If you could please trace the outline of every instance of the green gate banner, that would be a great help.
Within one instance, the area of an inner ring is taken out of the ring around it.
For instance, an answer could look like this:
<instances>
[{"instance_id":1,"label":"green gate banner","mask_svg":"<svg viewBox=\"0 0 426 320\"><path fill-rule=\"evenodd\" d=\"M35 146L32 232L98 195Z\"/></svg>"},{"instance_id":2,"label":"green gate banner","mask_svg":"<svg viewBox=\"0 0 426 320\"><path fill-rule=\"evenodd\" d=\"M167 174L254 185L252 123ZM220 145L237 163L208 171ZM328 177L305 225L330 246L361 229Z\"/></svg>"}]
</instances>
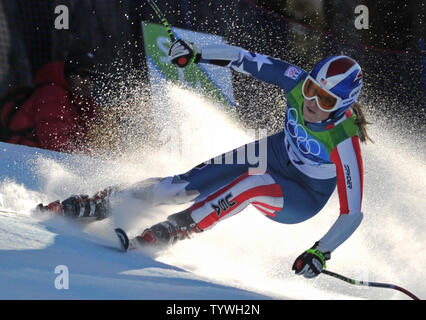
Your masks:
<instances>
[{"instance_id":1,"label":"green gate banner","mask_svg":"<svg viewBox=\"0 0 426 320\"><path fill-rule=\"evenodd\" d=\"M169 47L171 43L166 29L161 25L151 23L143 22L142 25L146 56L150 80L152 85L168 80L174 83L191 87L196 89L203 95L208 97L226 106L235 107L232 85L232 75L229 68L208 65L206 64L194 64L182 69L172 65L168 56ZM208 44L224 44L225 42L222 37L178 28L173 28L173 30L178 37L202 46Z\"/></svg>"}]
</instances>

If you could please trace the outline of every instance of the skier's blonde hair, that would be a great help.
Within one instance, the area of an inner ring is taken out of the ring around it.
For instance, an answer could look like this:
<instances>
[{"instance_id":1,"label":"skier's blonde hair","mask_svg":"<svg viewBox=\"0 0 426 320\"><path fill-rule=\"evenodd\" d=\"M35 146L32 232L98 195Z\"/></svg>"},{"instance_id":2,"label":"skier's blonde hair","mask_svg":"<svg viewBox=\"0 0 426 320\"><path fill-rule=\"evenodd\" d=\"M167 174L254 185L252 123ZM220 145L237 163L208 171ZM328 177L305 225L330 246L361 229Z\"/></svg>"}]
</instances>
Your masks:
<instances>
[{"instance_id":1,"label":"skier's blonde hair","mask_svg":"<svg viewBox=\"0 0 426 320\"><path fill-rule=\"evenodd\" d=\"M359 137L361 141L361 142L366 143L368 140L373 143L375 142L369 137L367 130L367 125L370 124L367 120L365 115L364 106L359 103L360 102L355 102L352 108L356 116L356 120L355 122L359 129L360 134Z\"/></svg>"}]
</instances>

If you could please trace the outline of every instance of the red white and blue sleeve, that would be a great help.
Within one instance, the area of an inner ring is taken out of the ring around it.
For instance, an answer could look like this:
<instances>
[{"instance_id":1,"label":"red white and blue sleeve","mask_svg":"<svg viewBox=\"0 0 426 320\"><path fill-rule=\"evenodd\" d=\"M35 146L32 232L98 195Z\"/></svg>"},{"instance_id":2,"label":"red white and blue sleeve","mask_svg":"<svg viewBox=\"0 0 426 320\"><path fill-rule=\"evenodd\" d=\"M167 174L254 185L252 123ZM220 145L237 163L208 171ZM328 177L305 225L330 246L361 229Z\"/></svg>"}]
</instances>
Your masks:
<instances>
[{"instance_id":1,"label":"red white and blue sleeve","mask_svg":"<svg viewBox=\"0 0 426 320\"><path fill-rule=\"evenodd\" d=\"M206 63L229 67L236 71L250 76L264 82L279 86L287 93L297 86L306 73L304 70L288 62L265 55L257 53L250 52L239 47L224 45L210 45L197 49L199 56L196 63Z\"/></svg>"},{"instance_id":2,"label":"red white and blue sleeve","mask_svg":"<svg viewBox=\"0 0 426 320\"><path fill-rule=\"evenodd\" d=\"M331 159L336 166L337 188L340 205L340 214L337 220L330 229L319 242L317 249L324 252L328 251L332 252L346 240L348 239L361 223L363 216L361 210L363 191L363 164L360 146L360 142L359 137L355 136L347 139L337 145L331 154Z\"/></svg>"}]
</instances>

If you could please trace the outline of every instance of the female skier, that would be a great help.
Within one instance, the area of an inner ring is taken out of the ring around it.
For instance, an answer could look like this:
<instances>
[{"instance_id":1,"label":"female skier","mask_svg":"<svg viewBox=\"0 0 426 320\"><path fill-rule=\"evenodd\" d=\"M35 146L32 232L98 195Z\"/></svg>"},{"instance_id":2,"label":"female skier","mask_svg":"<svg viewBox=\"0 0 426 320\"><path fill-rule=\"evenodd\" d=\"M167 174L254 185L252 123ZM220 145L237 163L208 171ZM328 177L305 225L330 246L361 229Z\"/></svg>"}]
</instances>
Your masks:
<instances>
[{"instance_id":1,"label":"female skier","mask_svg":"<svg viewBox=\"0 0 426 320\"><path fill-rule=\"evenodd\" d=\"M194 63L208 63L232 68L237 71L283 88L287 98L286 120L283 131L229 152L197 166L188 172L170 177L148 179L122 192L130 192L134 197L143 199L153 205L176 203L194 202L189 208L169 216L166 221L153 225L131 241L131 248L147 245L161 247L192 236L211 228L217 223L240 212L251 204L270 219L282 223L290 224L302 222L314 216L321 210L337 187L340 203L340 215L327 233L309 249L297 257L292 267L296 274L311 278L317 276L325 266L325 261L330 259L330 254L356 230L362 219L361 205L363 189L363 166L359 142L369 139L366 130L366 122L360 105L356 101L362 88L362 71L357 62L346 56L333 56L320 61L309 73L287 62L227 45L198 47L180 39L172 44L169 53L172 63L182 68ZM85 195L71 197L62 202L56 201L43 208L71 217L85 217L92 216L103 218L108 215L110 194L116 191L110 188L90 198ZM266 170L260 172L242 150L255 149L267 162Z\"/></svg>"}]
</instances>

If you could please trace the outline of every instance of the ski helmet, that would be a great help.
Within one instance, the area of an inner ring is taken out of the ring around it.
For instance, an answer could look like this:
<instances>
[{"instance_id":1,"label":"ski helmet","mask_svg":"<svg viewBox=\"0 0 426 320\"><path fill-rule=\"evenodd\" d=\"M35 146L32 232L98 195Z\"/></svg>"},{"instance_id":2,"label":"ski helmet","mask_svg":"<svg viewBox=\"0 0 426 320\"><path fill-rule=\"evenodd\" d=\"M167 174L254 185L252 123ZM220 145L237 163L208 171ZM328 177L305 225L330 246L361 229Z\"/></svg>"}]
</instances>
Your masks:
<instances>
[{"instance_id":1,"label":"ski helmet","mask_svg":"<svg viewBox=\"0 0 426 320\"><path fill-rule=\"evenodd\" d=\"M362 79L363 77L361 68L357 62L348 56L340 55L328 57L322 60L316 64L310 73L309 76L314 79L316 84L319 84L322 89L340 98L338 104L330 111L335 111L335 117L341 114L346 110L356 101L360 93L362 86Z\"/></svg>"}]
</instances>

